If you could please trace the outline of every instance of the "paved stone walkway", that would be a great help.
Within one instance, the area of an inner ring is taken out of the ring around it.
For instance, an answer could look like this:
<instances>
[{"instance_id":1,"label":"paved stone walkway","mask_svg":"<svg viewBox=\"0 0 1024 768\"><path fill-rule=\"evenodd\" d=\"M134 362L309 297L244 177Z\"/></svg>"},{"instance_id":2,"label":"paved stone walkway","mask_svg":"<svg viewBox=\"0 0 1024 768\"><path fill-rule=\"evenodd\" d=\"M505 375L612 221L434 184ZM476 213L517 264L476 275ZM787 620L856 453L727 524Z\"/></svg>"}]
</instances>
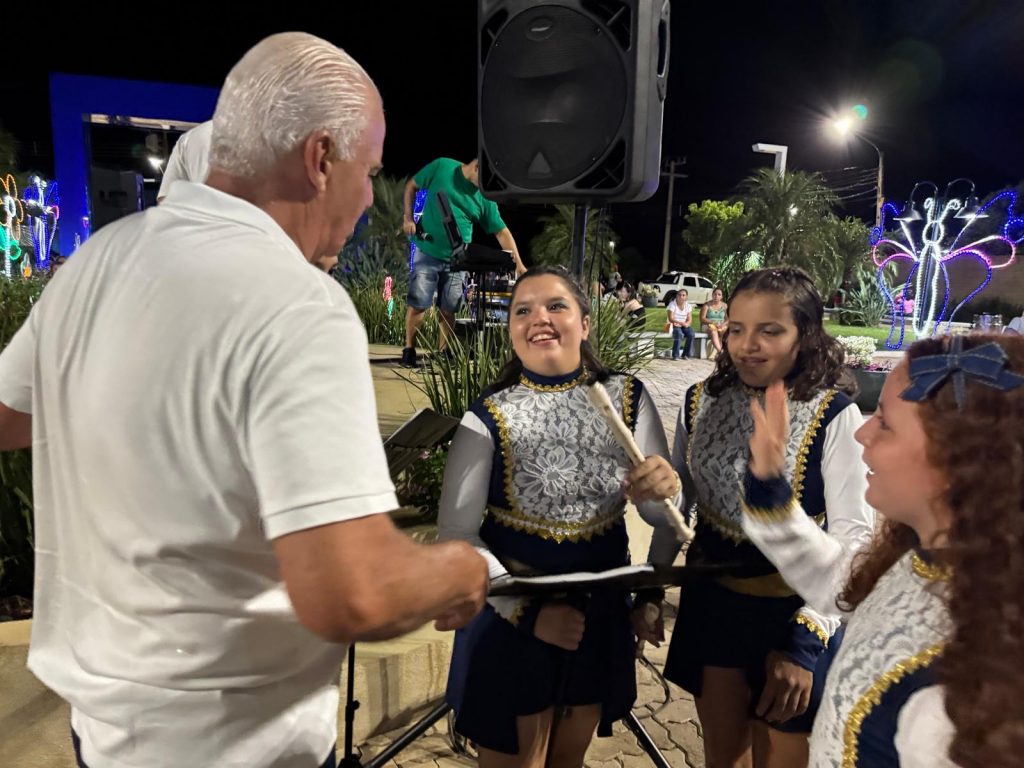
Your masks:
<instances>
[{"instance_id":1,"label":"paved stone walkway","mask_svg":"<svg viewBox=\"0 0 1024 768\"><path fill-rule=\"evenodd\" d=\"M705 765L702 734L691 696L669 683L671 694L667 703L660 681L646 667L638 665L638 698L634 711L673 768L701 768ZM672 444L678 411L686 390L691 385L707 377L713 369L713 363L706 360L675 361L658 357L639 376L652 395ZM441 721L388 764L388 768L449 768L453 766L473 766L477 763L472 757L455 755L449 743L447 722ZM653 765L632 734L622 724L616 723L612 737L594 740L584 763L589 768L644 768ZM364 763L392 743L403 731L397 730L373 737L360 747ZM659 671L663 668L668 646L667 642L660 648L646 647L645 655ZM670 639L679 592L670 589L666 617L666 633Z\"/></svg>"}]
</instances>

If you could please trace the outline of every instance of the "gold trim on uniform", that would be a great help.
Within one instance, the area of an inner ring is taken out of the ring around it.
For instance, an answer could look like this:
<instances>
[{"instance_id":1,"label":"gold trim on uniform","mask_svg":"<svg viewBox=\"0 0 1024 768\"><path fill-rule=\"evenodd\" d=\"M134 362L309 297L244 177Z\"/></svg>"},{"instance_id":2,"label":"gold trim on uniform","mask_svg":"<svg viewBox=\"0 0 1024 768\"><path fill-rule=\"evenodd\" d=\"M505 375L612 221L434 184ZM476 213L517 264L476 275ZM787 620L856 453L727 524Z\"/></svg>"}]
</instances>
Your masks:
<instances>
[{"instance_id":1,"label":"gold trim on uniform","mask_svg":"<svg viewBox=\"0 0 1024 768\"><path fill-rule=\"evenodd\" d=\"M735 524L732 520L722 516L713 510L698 503L697 519L699 524L708 523L717 532L722 536L737 544L748 540L740 525Z\"/></svg>"},{"instance_id":2,"label":"gold trim on uniform","mask_svg":"<svg viewBox=\"0 0 1024 768\"><path fill-rule=\"evenodd\" d=\"M777 571L763 576L747 577L721 576L716 579L717 583L730 591L754 597L793 597L795 592Z\"/></svg>"},{"instance_id":3,"label":"gold trim on uniform","mask_svg":"<svg viewBox=\"0 0 1024 768\"><path fill-rule=\"evenodd\" d=\"M546 385L538 384L529 380L524 374L520 374L519 384L535 391L544 392L564 392L574 388L586 382L589 373L585 367L583 367L579 376L572 380L556 385Z\"/></svg>"},{"instance_id":4,"label":"gold trim on uniform","mask_svg":"<svg viewBox=\"0 0 1024 768\"><path fill-rule=\"evenodd\" d=\"M743 515L748 515L755 520L762 523L771 523L782 522L790 518L797 507L797 503L795 498L792 494L789 499L782 505L768 508L764 507L754 507L747 504L745 500L741 498L740 504Z\"/></svg>"},{"instance_id":5,"label":"gold trim on uniform","mask_svg":"<svg viewBox=\"0 0 1024 768\"><path fill-rule=\"evenodd\" d=\"M571 521L558 521L530 516L518 509L504 509L489 505L487 509L489 515L498 523L560 544L564 541L577 542L581 540L589 540L595 535L603 533L624 517L625 511L624 505L608 514L581 522Z\"/></svg>"},{"instance_id":6,"label":"gold trim on uniform","mask_svg":"<svg viewBox=\"0 0 1024 768\"><path fill-rule=\"evenodd\" d=\"M622 400L622 414L624 422L631 431L635 431L636 425L634 419L632 402L633 390L633 377L627 376L624 378Z\"/></svg>"},{"instance_id":7,"label":"gold trim on uniform","mask_svg":"<svg viewBox=\"0 0 1024 768\"><path fill-rule=\"evenodd\" d=\"M525 598L521 598L515 609L508 618L508 620L513 626L517 626L530 601Z\"/></svg>"},{"instance_id":8,"label":"gold trim on uniform","mask_svg":"<svg viewBox=\"0 0 1024 768\"><path fill-rule=\"evenodd\" d=\"M704 388L704 382L700 382L695 385L693 395L691 399L689 418L690 423L688 433L687 458L687 467L692 466L692 451L695 437L696 425L696 418L700 401Z\"/></svg>"},{"instance_id":9,"label":"gold trim on uniform","mask_svg":"<svg viewBox=\"0 0 1024 768\"><path fill-rule=\"evenodd\" d=\"M495 421L499 435L504 466L504 491L511 506L516 507L515 496L513 490L513 467L510 435L507 422L499 406L491 398L487 398L483 403Z\"/></svg>"},{"instance_id":10,"label":"gold trim on uniform","mask_svg":"<svg viewBox=\"0 0 1024 768\"><path fill-rule=\"evenodd\" d=\"M804 435L797 453L793 478L791 485L794 498L802 505L802 497L807 458L811 444L819 429L826 410L838 391L834 389L826 393L816 410L808 428Z\"/></svg>"},{"instance_id":11,"label":"gold trim on uniform","mask_svg":"<svg viewBox=\"0 0 1024 768\"><path fill-rule=\"evenodd\" d=\"M930 581L938 581L947 582L951 580L952 576L952 569L950 566L927 563L916 551L912 553L911 564L913 572L920 577Z\"/></svg>"},{"instance_id":12,"label":"gold trim on uniform","mask_svg":"<svg viewBox=\"0 0 1024 768\"><path fill-rule=\"evenodd\" d=\"M874 707L880 704L882 696L905 676L930 665L942 652L943 644L940 643L927 648L906 660L899 662L877 679L855 704L847 718L844 729L844 742L843 755L841 764L842 768L856 768L859 755L859 738L864 721L870 714Z\"/></svg>"},{"instance_id":13,"label":"gold trim on uniform","mask_svg":"<svg viewBox=\"0 0 1024 768\"><path fill-rule=\"evenodd\" d=\"M824 645L827 648L830 637L824 629L814 621L805 615L797 613L794 620L797 624L803 626L813 634L815 634Z\"/></svg>"},{"instance_id":14,"label":"gold trim on uniform","mask_svg":"<svg viewBox=\"0 0 1024 768\"><path fill-rule=\"evenodd\" d=\"M604 532L625 515L624 503L617 509L603 516L593 518L583 522L563 522L528 515L518 506L513 481L513 460L510 435L508 425L500 408L491 398L487 398L483 403L495 421L499 435L504 466L504 491L511 509L488 506L488 511L495 521L516 530L527 532L555 542L589 540L593 535Z\"/></svg>"}]
</instances>

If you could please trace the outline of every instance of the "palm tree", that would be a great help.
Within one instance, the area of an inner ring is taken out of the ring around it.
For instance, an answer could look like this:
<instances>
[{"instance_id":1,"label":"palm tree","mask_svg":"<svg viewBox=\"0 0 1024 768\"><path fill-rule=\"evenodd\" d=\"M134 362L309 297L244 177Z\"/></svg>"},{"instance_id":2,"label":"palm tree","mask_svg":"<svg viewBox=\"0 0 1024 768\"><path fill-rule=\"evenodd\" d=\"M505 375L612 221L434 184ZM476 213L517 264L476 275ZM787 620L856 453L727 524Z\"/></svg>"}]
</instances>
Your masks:
<instances>
[{"instance_id":1,"label":"palm tree","mask_svg":"<svg viewBox=\"0 0 1024 768\"><path fill-rule=\"evenodd\" d=\"M832 295L841 280L845 265L836 263L836 219L831 210L839 201L817 174L791 172L781 176L771 169L762 169L742 182L737 199L744 204L744 215L737 225L743 229L742 252L759 254L763 267L785 263L800 267L809 273L824 296Z\"/></svg>"},{"instance_id":2,"label":"palm tree","mask_svg":"<svg viewBox=\"0 0 1024 768\"><path fill-rule=\"evenodd\" d=\"M570 264L574 215L574 205L554 205L554 213L541 218L542 232L530 241L530 257L532 265L566 265ZM618 241L618 237L611 227L611 216L603 209L589 209L586 231L586 242L584 274L596 279L599 271L609 269L614 262L614 249L608 245Z\"/></svg>"},{"instance_id":3,"label":"palm tree","mask_svg":"<svg viewBox=\"0 0 1024 768\"><path fill-rule=\"evenodd\" d=\"M396 280L404 282L408 276L409 242L402 230L404 211L403 197L406 180L383 176L373 178L374 201L365 218L357 227L356 232L339 255L339 278L348 283L380 282L385 274L391 274Z\"/></svg>"}]
</instances>

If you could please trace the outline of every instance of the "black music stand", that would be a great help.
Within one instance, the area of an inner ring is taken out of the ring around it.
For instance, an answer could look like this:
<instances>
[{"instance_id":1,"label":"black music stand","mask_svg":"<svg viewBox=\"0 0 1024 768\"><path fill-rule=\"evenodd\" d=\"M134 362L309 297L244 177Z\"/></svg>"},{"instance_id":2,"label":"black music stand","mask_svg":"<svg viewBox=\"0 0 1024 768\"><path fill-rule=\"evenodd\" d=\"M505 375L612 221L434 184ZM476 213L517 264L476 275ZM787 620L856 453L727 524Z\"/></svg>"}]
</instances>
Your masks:
<instances>
[{"instance_id":1,"label":"black music stand","mask_svg":"<svg viewBox=\"0 0 1024 768\"><path fill-rule=\"evenodd\" d=\"M745 575L750 567L734 564L680 566L657 566L647 564L638 566L629 566L599 573L581 573L562 576L522 577L501 578L492 584L489 594L511 596L576 593L584 594L595 588L613 586L631 591L642 588L679 586L687 582L723 575ZM354 645L349 647L348 666L348 693L345 711L345 754L339 763L339 768L382 768L450 711L450 706L444 700L408 729L386 749L365 764L354 754L352 740L354 714L359 705L354 699ZM655 766L659 768L672 768L636 715L631 710L622 721L634 735ZM460 752L453 742L453 751Z\"/></svg>"}]
</instances>

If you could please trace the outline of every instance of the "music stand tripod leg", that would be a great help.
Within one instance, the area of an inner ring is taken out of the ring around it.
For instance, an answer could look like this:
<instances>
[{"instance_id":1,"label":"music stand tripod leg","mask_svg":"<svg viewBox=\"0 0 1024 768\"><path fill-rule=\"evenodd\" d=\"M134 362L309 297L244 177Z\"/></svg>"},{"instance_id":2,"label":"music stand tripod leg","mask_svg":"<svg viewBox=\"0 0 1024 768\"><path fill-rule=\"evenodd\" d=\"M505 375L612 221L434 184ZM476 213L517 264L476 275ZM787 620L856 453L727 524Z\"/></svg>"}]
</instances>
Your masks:
<instances>
[{"instance_id":1,"label":"music stand tripod leg","mask_svg":"<svg viewBox=\"0 0 1024 768\"><path fill-rule=\"evenodd\" d=\"M354 697L354 680L355 642L349 645L347 660L347 683L345 713L344 755L339 763L339 768L362 768L359 758L355 753L353 746L355 713L361 704Z\"/></svg>"},{"instance_id":2,"label":"music stand tripod leg","mask_svg":"<svg viewBox=\"0 0 1024 768\"><path fill-rule=\"evenodd\" d=\"M411 727L386 749L371 760L367 762L365 768L382 768L406 747L417 739L439 720L447 714L451 706L443 701L423 718Z\"/></svg>"},{"instance_id":3,"label":"music stand tripod leg","mask_svg":"<svg viewBox=\"0 0 1024 768\"><path fill-rule=\"evenodd\" d=\"M642 724L633 712L629 712L623 720L624 723L634 735L637 739L639 744L658 768L673 768L671 766Z\"/></svg>"}]
</instances>

